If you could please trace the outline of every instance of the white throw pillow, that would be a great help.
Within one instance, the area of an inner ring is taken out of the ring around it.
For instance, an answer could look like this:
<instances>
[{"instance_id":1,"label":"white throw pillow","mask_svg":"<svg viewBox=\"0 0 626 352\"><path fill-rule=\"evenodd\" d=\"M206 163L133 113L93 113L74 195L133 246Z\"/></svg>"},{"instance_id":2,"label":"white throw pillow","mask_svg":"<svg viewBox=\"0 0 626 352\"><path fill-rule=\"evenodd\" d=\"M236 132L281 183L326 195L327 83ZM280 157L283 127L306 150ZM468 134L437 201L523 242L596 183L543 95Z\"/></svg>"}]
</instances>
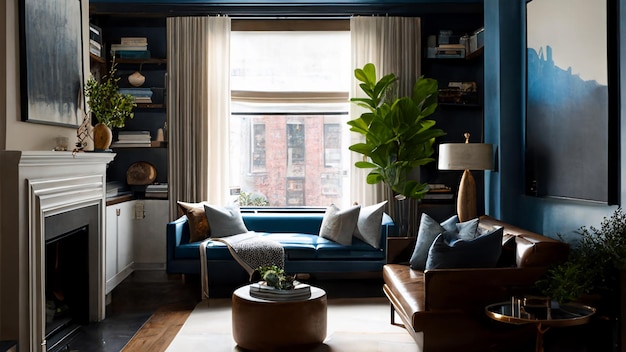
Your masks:
<instances>
[{"instance_id":1,"label":"white throw pillow","mask_svg":"<svg viewBox=\"0 0 626 352\"><path fill-rule=\"evenodd\" d=\"M356 227L360 210L360 206L354 206L342 211L333 204L331 204L326 210L321 226L319 236L333 241L343 245L351 245L352 241L352 236Z\"/></svg>"},{"instance_id":2,"label":"white throw pillow","mask_svg":"<svg viewBox=\"0 0 626 352\"><path fill-rule=\"evenodd\" d=\"M357 238L377 249L381 248L380 244L381 236L382 219L385 205L388 203L385 201L380 203L360 208L360 211L354 235Z\"/></svg>"}]
</instances>

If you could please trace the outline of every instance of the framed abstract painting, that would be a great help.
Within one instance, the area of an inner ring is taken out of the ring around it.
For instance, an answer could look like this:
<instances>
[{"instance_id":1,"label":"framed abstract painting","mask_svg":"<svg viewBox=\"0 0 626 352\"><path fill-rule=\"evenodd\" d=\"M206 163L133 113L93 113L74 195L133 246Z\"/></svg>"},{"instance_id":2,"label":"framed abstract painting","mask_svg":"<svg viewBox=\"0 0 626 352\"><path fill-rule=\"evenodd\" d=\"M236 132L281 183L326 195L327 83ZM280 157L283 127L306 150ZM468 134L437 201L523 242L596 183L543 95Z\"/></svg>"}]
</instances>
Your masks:
<instances>
[{"instance_id":1,"label":"framed abstract painting","mask_svg":"<svg viewBox=\"0 0 626 352\"><path fill-rule=\"evenodd\" d=\"M527 57L526 86L526 193L533 196L563 198L598 202L608 204L616 204L619 196L617 189L619 170L619 138L617 125L619 121L618 56L617 0L531 0L526 6Z\"/></svg>"},{"instance_id":2,"label":"framed abstract painting","mask_svg":"<svg viewBox=\"0 0 626 352\"><path fill-rule=\"evenodd\" d=\"M84 105L83 86L82 5L80 0L19 0L19 9L20 58L21 108L22 121L73 127L77 127L83 119L83 109Z\"/></svg>"}]
</instances>

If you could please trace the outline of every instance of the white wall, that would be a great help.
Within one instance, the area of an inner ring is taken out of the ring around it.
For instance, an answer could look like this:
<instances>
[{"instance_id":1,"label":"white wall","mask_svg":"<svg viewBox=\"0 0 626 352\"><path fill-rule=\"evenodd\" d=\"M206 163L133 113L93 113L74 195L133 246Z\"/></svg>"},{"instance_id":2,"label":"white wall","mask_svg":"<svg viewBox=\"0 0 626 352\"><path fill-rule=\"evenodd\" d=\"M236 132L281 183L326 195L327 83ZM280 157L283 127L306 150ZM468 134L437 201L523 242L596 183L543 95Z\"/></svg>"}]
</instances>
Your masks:
<instances>
[{"instance_id":1,"label":"white wall","mask_svg":"<svg viewBox=\"0 0 626 352\"><path fill-rule=\"evenodd\" d=\"M20 103L19 66L19 23L18 0L6 0L0 7L0 18L5 18L5 26L0 26L0 142L0 150L51 150L56 146L55 139L60 136L69 138L71 148L77 140L75 128L61 127L38 124L21 121ZM87 1L82 1L83 27L83 38L88 38L88 19L89 7ZM85 51L83 60L85 67L84 72L89 72L89 54Z\"/></svg>"}]
</instances>

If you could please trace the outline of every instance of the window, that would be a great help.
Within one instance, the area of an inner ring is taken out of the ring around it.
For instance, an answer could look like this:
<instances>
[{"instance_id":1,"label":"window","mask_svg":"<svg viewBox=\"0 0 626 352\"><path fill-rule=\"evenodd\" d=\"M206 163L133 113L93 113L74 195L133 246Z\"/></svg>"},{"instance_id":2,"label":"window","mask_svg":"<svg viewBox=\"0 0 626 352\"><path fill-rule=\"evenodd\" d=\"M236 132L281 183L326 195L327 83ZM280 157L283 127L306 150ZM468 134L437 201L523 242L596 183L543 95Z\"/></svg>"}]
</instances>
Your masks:
<instances>
[{"instance_id":1,"label":"window","mask_svg":"<svg viewBox=\"0 0 626 352\"><path fill-rule=\"evenodd\" d=\"M349 108L348 93L352 73L350 69L350 30L318 31L301 30L237 31L234 24L231 36L231 178L232 186L240 188L242 193L251 194L265 198L270 206L284 207L293 206L327 206L331 204L346 205L348 196L347 168L349 164L346 132Z\"/></svg>"}]
</instances>

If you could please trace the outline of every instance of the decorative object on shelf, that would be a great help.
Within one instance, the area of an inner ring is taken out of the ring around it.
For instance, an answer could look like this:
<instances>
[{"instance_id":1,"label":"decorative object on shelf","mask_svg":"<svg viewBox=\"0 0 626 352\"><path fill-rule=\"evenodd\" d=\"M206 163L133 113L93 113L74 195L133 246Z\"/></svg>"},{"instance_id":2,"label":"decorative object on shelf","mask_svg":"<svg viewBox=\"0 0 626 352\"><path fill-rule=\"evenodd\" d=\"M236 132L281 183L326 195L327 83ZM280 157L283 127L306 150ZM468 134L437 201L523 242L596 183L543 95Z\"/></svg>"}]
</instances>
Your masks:
<instances>
[{"instance_id":1,"label":"decorative object on shelf","mask_svg":"<svg viewBox=\"0 0 626 352\"><path fill-rule=\"evenodd\" d=\"M463 222L477 217L476 184L473 176L470 170L493 170L493 147L491 144L477 143L469 143L470 133L464 133L465 143L448 143L439 145L439 157L438 168L441 170L464 170L460 183L457 200L457 213L460 221Z\"/></svg>"},{"instance_id":2,"label":"decorative object on shelf","mask_svg":"<svg viewBox=\"0 0 626 352\"><path fill-rule=\"evenodd\" d=\"M79 126L77 130L77 139L76 146L74 152L82 151L93 150L93 139L91 136L91 134L93 127L91 123L91 119L88 114L84 114L82 123Z\"/></svg>"},{"instance_id":3,"label":"decorative object on shelf","mask_svg":"<svg viewBox=\"0 0 626 352\"><path fill-rule=\"evenodd\" d=\"M364 156L367 160L356 162L355 167L372 169L365 180L370 184L385 183L394 194L401 198L422 199L428 190L428 185L409 178L410 173L417 167L433 162L433 144L436 137L445 135L444 131L435 127L435 120L425 119L437 109L438 82L433 79L419 77L414 85L412 96L398 97L392 96L397 79L396 74L388 74L377 81L375 65L368 63L361 69L355 69L355 77L362 82L360 86L367 98L351 98L352 102L368 110L358 118L348 122L351 131L361 134L365 137L365 141L351 145L349 149ZM390 214L395 221L399 220L391 201Z\"/></svg>"},{"instance_id":4,"label":"decorative object on shelf","mask_svg":"<svg viewBox=\"0 0 626 352\"><path fill-rule=\"evenodd\" d=\"M89 79L85 88L85 95L88 99L88 104L91 113L96 119L97 123L93 128L94 150L99 151L107 150L111 144L112 140L111 127L124 127L126 118L134 118L133 109L136 105L132 96L121 94L118 88L119 77L115 77L116 69L116 65L114 61L107 75L99 82L92 78Z\"/></svg>"},{"instance_id":5,"label":"decorative object on shelf","mask_svg":"<svg viewBox=\"0 0 626 352\"><path fill-rule=\"evenodd\" d=\"M128 185L150 185L155 181L157 176L157 172L155 166L148 162L144 161L138 161L140 162L135 162L130 165L127 171L126 177L127 179L126 181Z\"/></svg>"},{"instance_id":6,"label":"decorative object on shelf","mask_svg":"<svg viewBox=\"0 0 626 352\"><path fill-rule=\"evenodd\" d=\"M56 137L56 144L54 150L57 151L68 151L69 143L69 139L66 137L58 136L60 137Z\"/></svg>"},{"instance_id":7,"label":"decorative object on shelf","mask_svg":"<svg viewBox=\"0 0 626 352\"><path fill-rule=\"evenodd\" d=\"M135 72L128 76L128 80L131 85L135 87L139 87L143 85L145 82L145 76L140 73L139 71L135 71Z\"/></svg>"}]
</instances>

